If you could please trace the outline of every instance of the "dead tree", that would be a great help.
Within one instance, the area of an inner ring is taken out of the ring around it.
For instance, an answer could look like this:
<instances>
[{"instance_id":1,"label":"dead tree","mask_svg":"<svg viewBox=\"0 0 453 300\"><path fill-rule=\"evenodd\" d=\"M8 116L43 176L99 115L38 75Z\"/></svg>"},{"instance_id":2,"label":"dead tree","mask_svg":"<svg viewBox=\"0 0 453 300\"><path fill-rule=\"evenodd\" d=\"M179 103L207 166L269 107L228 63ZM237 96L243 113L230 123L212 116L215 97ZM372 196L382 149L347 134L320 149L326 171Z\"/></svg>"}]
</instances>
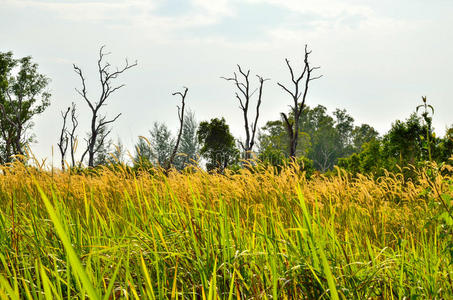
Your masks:
<instances>
[{"instance_id":1,"label":"dead tree","mask_svg":"<svg viewBox=\"0 0 453 300\"><path fill-rule=\"evenodd\" d=\"M293 84L293 91L289 88L280 83L276 83L291 96L293 103L290 107L291 109L292 116L288 117L285 113L281 113L289 138L289 151L290 157L294 159L296 156L296 152L299 134L299 120L305 105L305 103L309 87L309 83L314 80L321 78L323 75L312 77L312 72L321 67L310 67L309 56L312 52L307 50L307 44L305 47L304 68L300 75L296 78L292 68L288 59L285 59L287 65L290 72L292 84Z\"/></svg>"},{"instance_id":2,"label":"dead tree","mask_svg":"<svg viewBox=\"0 0 453 300\"><path fill-rule=\"evenodd\" d=\"M77 138L75 134L76 130L78 126L78 122L76 114L76 107L75 103L72 103L71 114L72 129L69 133L70 148L71 162L71 166L74 167L76 166L75 153L77 146Z\"/></svg>"},{"instance_id":3,"label":"dead tree","mask_svg":"<svg viewBox=\"0 0 453 300\"><path fill-rule=\"evenodd\" d=\"M238 91L235 95L239 102L240 106L239 106L242 111L244 120L245 138L245 144L241 141L239 142L245 154L245 159L248 160L251 158L253 147L255 143L255 138L259 116L259 111L262 99L263 88L264 82L269 79L264 79L263 77L256 75L258 79L259 83L259 87L253 91L251 91L249 76L250 76L250 69L245 72L243 71L240 65L237 65L238 69L243 81L240 80L236 72L233 73L234 77L221 77L221 78L234 83ZM252 97L256 92L258 90L258 97L256 107L256 112L254 121L250 125L248 114L250 103Z\"/></svg>"},{"instance_id":4,"label":"dead tree","mask_svg":"<svg viewBox=\"0 0 453 300\"><path fill-rule=\"evenodd\" d=\"M62 110L61 114L63 121L59 139L59 142L57 142L61 157L61 165L63 172L65 169L65 160L67 153L69 147L71 159L71 167L75 167L75 154L77 139L75 135L76 130L78 126L78 122L76 114L76 108L75 103L72 103L72 106L68 107L64 113ZM69 132L68 126L69 120L68 116L70 112L72 127Z\"/></svg>"},{"instance_id":5,"label":"dead tree","mask_svg":"<svg viewBox=\"0 0 453 300\"><path fill-rule=\"evenodd\" d=\"M178 116L180 125L175 145L165 168L166 170L170 169L171 165L172 165L177 153L177 152L180 142L183 130L184 122L185 100L188 91L188 87L184 87L182 92L175 92L171 94L174 96L180 96L181 100L181 107L177 105L178 111Z\"/></svg>"},{"instance_id":6,"label":"dead tree","mask_svg":"<svg viewBox=\"0 0 453 300\"><path fill-rule=\"evenodd\" d=\"M74 64L73 66L74 70L80 77L82 85L82 90L76 89L77 93L83 98L90 108L92 114L91 119L90 129L87 140L86 138L87 145L86 149L83 153L81 159L80 164L82 163L86 155L88 154L88 166L93 168L95 155L99 149L96 145L96 143L99 133L105 126L114 122L121 116L121 113L112 119L107 119L107 117L99 115L101 107L106 105L106 102L113 93L125 86L124 84L113 86L111 82L124 72L132 67L137 66L137 62L130 64L126 58L125 65L121 68L116 68L116 72L110 70L111 65L107 62L103 62L104 57L109 54L104 52L104 46L102 46L99 51L99 58L97 64L101 89L101 93L98 100L94 101L88 97L85 80L85 78L80 68ZM110 134L111 130L102 136L102 139L98 145L102 145L106 137Z\"/></svg>"},{"instance_id":7,"label":"dead tree","mask_svg":"<svg viewBox=\"0 0 453 300\"><path fill-rule=\"evenodd\" d=\"M57 144L60 151L61 157L61 165L63 172L65 169L65 158L68 147L69 141L68 133L67 132L66 125L67 117L70 111L71 107L68 107L65 113L61 112L61 113L63 119L63 123L60 135L59 141Z\"/></svg>"}]
</instances>

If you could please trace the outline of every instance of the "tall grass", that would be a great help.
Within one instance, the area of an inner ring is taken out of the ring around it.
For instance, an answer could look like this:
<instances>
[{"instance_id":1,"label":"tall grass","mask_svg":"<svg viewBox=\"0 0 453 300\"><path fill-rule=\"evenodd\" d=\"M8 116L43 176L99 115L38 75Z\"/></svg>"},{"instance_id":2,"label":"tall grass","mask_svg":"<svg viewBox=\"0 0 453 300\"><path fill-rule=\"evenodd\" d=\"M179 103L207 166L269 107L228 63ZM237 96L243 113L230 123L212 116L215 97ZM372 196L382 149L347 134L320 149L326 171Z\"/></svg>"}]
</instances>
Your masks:
<instances>
[{"instance_id":1,"label":"tall grass","mask_svg":"<svg viewBox=\"0 0 453 300\"><path fill-rule=\"evenodd\" d=\"M451 229L452 167L447 165L419 170L417 178L411 180L398 173L376 179L360 175L355 178L339 169L333 176L316 175L308 180L298 166L290 166L277 173L272 167L217 175L199 171L188 173L170 172L167 177L161 172L135 174L123 169L113 171L106 168L95 174L72 174L68 172L48 172L16 164L2 170L0 177L0 297L6 299L117 299L121 298L142 299L353 299L453 298L453 277Z\"/></svg>"}]
</instances>

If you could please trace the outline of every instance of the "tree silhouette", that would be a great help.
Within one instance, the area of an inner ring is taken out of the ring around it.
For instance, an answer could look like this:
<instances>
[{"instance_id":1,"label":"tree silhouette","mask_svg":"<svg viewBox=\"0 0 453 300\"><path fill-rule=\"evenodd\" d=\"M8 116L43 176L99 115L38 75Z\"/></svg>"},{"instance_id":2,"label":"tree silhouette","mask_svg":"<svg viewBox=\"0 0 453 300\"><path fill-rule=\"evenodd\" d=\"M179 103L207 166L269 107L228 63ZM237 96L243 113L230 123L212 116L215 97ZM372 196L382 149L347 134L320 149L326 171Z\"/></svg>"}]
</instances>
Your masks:
<instances>
[{"instance_id":1,"label":"tree silhouette","mask_svg":"<svg viewBox=\"0 0 453 300\"><path fill-rule=\"evenodd\" d=\"M293 85L293 91L289 88L280 83L277 84L292 97L293 103L291 106L290 105L293 118L289 118L285 113L281 113L289 138L290 157L295 158L298 141L299 131L299 120L303 111L305 104L310 82L323 76L321 75L313 77L311 73L320 67L310 67L309 56L313 51L308 51L307 44L305 46L304 69L298 77L296 77L288 59L285 60L291 75L291 81Z\"/></svg>"},{"instance_id":2,"label":"tree silhouette","mask_svg":"<svg viewBox=\"0 0 453 300\"><path fill-rule=\"evenodd\" d=\"M183 92L175 92L171 95L176 96L180 96L181 100L181 106L182 107L178 106L178 114L179 122L180 124L178 133L173 150L170 156L166 166L165 168L166 170L170 169L171 165L172 165L176 155L181 140L182 132L183 134L184 123L185 101L186 96L188 91L188 87L184 87Z\"/></svg>"},{"instance_id":3,"label":"tree silhouette","mask_svg":"<svg viewBox=\"0 0 453 300\"><path fill-rule=\"evenodd\" d=\"M244 122L244 126L246 138L245 139L245 143L240 142L241 147L245 154L245 158L246 160L250 159L255 141L258 120L259 118L260 107L262 99L263 87L264 82L269 79L264 79L262 76L256 75L258 79L259 83L259 87L253 91L251 91L250 82L249 75L250 77L250 70L243 71L240 65L237 65L239 73L242 77L242 82L238 77L236 72L233 73L233 77L221 77L221 78L234 83L236 87L239 92L236 92L235 95L238 100L243 114ZM252 97L257 90L258 92L256 107L256 110L254 122L250 123L248 115L248 111L250 103Z\"/></svg>"},{"instance_id":4,"label":"tree silhouette","mask_svg":"<svg viewBox=\"0 0 453 300\"><path fill-rule=\"evenodd\" d=\"M122 68L118 68L114 71L110 71L111 64L103 61L106 55L111 54L104 52L105 46L102 46L99 51L99 57L97 64L101 89L101 93L98 101L94 101L88 97L85 78L81 69L74 64L73 67L75 72L79 75L82 85L82 90L76 89L77 93L83 98L89 107L92 114L91 118L90 129L87 140L87 149L83 152L80 163L82 163L86 155L88 154L88 166L93 167L96 153L99 151L108 135L110 134L111 130L106 131L101 140L98 140L98 136L103 129L108 125L116 121L121 115L120 113L112 119L107 119L107 117L100 115L100 111L101 107L105 106L108 99L114 93L126 85L122 84L114 87L112 81L116 79L127 70L133 67L137 66L137 62L130 64L126 58L125 64Z\"/></svg>"}]
</instances>

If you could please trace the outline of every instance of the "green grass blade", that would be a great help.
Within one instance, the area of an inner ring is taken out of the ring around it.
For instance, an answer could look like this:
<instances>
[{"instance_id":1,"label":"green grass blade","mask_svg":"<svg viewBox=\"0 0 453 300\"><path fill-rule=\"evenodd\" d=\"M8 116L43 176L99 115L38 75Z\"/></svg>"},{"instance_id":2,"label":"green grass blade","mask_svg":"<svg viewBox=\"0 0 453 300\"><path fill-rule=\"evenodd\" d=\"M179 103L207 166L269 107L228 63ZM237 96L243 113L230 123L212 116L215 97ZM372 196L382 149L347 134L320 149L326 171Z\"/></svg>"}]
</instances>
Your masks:
<instances>
[{"instance_id":1,"label":"green grass blade","mask_svg":"<svg viewBox=\"0 0 453 300\"><path fill-rule=\"evenodd\" d=\"M74 271L80 279L84 288L87 292L88 296L92 299L96 300L100 299L93 286L84 268L75 251L72 246L69 238L64 230L63 226L59 219L53 206L37 182L35 183L51 219L55 227L57 233L61 240L66 251L68 255L69 261Z\"/></svg>"}]
</instances>

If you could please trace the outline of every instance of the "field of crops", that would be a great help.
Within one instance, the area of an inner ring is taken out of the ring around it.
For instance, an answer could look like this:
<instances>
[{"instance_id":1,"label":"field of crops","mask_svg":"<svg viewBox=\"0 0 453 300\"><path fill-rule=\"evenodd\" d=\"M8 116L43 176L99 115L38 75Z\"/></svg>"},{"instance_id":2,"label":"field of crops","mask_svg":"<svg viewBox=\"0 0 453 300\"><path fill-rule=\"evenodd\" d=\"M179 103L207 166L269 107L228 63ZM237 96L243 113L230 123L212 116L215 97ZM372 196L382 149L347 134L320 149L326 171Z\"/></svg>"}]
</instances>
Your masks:
<instances>
[{"instance_id":1,"label":"field of crops","mask_svg":"<svg viewBox=\"0 0 453 300\"><path fill-rule=\"evenodd\" d=\"M309 180L297 166L288 166L277 173L272 169L260 168L221 175L197 171L183 173L133 173L121 168L115 171L105 168L94 174L76 174L38 170L18 165L3 170L0 176L0 297L7 299L120 299L342 299L453 298L453 283L451 205L453 194L452 167L448 165L419 170L413 180L399 174L392 174L376 179L364 176L353 177L339 170L328 176L314 174Z\"/></svg>"}]
</instances>

